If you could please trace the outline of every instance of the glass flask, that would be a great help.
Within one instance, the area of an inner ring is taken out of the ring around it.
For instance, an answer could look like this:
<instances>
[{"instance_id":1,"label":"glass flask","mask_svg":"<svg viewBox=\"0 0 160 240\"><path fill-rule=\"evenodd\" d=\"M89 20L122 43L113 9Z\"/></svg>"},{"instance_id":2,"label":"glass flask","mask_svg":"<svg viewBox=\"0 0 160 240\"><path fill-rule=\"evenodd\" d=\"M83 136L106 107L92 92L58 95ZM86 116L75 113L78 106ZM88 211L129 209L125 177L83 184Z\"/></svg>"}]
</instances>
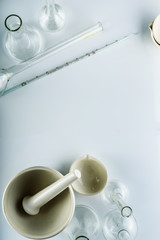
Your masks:
<instances>
[{"instance_id":1,"label":"glass flask","mask_svg":"<svg viewBox=\"0 0 160 240\"><path fill-rule=\"evenodd\" d=\"M31 58L40 52L42 44L41 43L41 39L40 35L37 30L36 30L30 26L22 24L22 20L19 16L15 14L10 14L5 20L5 26L8 31L7 32L4 43L5 48L9 55L13 58L17 60L23 61L27 60Z\"/></svg>"},{"instance_id":2,"label":"glass flask","mask_svg":"<svg viewBox=\"0 0 160 240\"><path fill-rule=\"evenodd\" d=\"M83 205L77 205L75 209L74 215L70 223L65 230L66 235L68 236L70 240L93 240L97 237L99 230L99 220L94 210L87 206Z\"/></svg>"},{"instance_id":3,"label":"glass flask","mask_svg":"<svg viewBox=\"0 0 160 240\"><path fill-rule=\"evenodd\" d=\"M106 204L110 204L110 207L113 209L106 215L103 229L103 233L106 239L109 240L131 240L135 239L137 232L137 224L135 218L134 219L132 208L126 204L125 205L125 201L127 201L128 195L128 191L126 187L121 181L117 180L113 180L108 183L108 184L101 195L103 200Z\"/></svg>"},{"instance_id":4,"label":"glass flask","mask_svg":"<svg viewBox=\"0 0 160 240\"><path fill-rule=\"evenodd\" d=\"M63 10L59 5L55 4L54 0L46 0L46 4L42 9L40 13L39 19L41 27L46 31L50 31L52 32L60 30L64 25L65 21L65 15Z\"/></svg>"},{"instance_id":5,"label":"glass flask","mask_svg":"<svg viewBox=\"0 0 160 240\"><path fill-rule=\"evenodd\" d=\"M134 240L137 234L137 224L135 219L132 214L129 216L125 216L118 210L120 209L116 209L111 211L106 215L103 227L103 232L105 239L110 240Z\"/></svg>"},{"instance_id":6,"label":"glass flask","mask_svg":"<svg viewBox=\"0 0 160 240\"><path fill-rule=\"evenodd\" d=\"M101 196L102 196L103 201L107 204L112 204L113 209L115 207L117 207L121 212L121 214L125 217L129 217L132 213L132 209L124 202L127 200L128 196L128 191L125 185L121 182L117 180L113 180L113 181L108 182L107 186L103 191Z\"/></svg>"}]
</instances>

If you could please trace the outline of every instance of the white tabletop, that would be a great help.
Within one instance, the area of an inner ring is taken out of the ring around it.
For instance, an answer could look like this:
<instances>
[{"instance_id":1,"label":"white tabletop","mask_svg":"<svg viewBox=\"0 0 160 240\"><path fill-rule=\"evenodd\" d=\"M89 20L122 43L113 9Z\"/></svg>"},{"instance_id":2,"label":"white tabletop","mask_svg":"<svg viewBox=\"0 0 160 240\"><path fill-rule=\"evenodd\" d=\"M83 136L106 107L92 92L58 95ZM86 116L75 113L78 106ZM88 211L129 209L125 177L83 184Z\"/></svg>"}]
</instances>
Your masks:
<instances>
[{"instance_id":1,"label":"white tabletop","mask_svg":"<svg viewBox=\"0 0 160 240\"><path fill-rule=\"evenodd\" d=\"M92 56L80 61L0 98L0 171L1 185L0 192L2 200L3 192L9 180L22 170L28 167L40 165L56 169L64 174L68 172L71 163L78 158L87 153L97 158L105 164L110 179L119 179L126 184L130 193L128 200L133 209L138 225L138 231L137 240L160 239L159 224L160 209L159 204L160 194L159 190L160 182L160 163L159 159L160 155L160 88L159 73L160 49L152 42L148 26L160 12L160 4L159 0L141 1L128 1L124 0L116 1L95 0L67 1L61 0L57 1L64 9L66 13L66 25L59 33L44 33L40 28L38 22L38 13L45 2L41 0L16 1L0 0L0 67L8 67L16 63L7 56L3 48L3 42L5 31L3 22L6 16L12 13L20 15L25 23L35 25L43 36L44 48L54 45L95 24L100 21L104 27L104 31L90 38L80 42L50 57L22 73L19 78L28 79L62 64L90 51L135 32L140 34L132 36ZM106 207L101 201L100 196L90 197L82 197L76 193L76 204L81 203L92 206L98 214L102 227ZM0 228L1 240L16 240L25 239L9 226L0 209L0 217L1 221ZM52 239L59 240L65 239L63 232ZM104 239L100 229L99 239Z\"/></svg>"}]
</instances>

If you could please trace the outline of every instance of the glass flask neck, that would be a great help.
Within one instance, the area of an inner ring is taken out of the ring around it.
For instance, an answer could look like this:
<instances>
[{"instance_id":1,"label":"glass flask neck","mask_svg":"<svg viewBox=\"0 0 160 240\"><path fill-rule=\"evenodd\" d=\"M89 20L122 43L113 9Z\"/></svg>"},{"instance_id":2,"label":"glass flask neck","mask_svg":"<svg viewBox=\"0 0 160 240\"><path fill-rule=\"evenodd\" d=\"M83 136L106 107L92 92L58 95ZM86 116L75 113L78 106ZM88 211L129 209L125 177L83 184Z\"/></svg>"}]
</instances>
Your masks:
<instances>
[{"instance_id":1,"label":"glass flask neck","mask_svg":"<svg viewBox=\"0 0 160 240\"><path fill-rule=\"evenodd\" d=\"M46 4L48 7L51 6L55 6L55 1L53 0L46 0Z\"/></svg>"},{"instance_id":2,"label":"glass flask neck","mask_svg":"<svg viewBox=\"0 0 160 240\"><path fill-rule=\"evenodd\" d=\"M22 20L19 16L15 14L12 14L8 16L5 20L5 26L8 31L12 32L16 32L21 28L22 24Z\"/></svg>"},{"instance_id":3,"label":"glass flask neck","mask_svg":"<svg viewBox=\"0 0 160 240\"><path fill-rule=\"evenodd\" d=\"M77 237L76 236L75 240L89 240L89 238L85 236L81 235Z\"/></svg>"},{"instance_id":4,"label":"glass flask neck","mask_svg":"<svg viewBox=\"0 0 160 240\"><path fill-rule=\"evenodd\" d=\"M128 206L124 206L123 208L122 206L121 213L122 217L129 218L132 214L132 208Z\"/></svg>"},{"instance_id":5,"label":"glass flask neck","mask_svg":"<svg viewBox=\"0 0 160 240\"><path fill-rule=\"evenodd\" d=\"M129 232L124 229L122 231L121 229L118 233L118 239L121 240L131 240Z\"/></svg>"},{"instance_id":6,"label":"glass flask neck","mask_svg":"<svg viewBox=\"0 0 160 240\"><path fill-rule=\"evenodd\" d=\"M55 1L53 0L46 0L46 4L47 12L51 17L52 15L52 18L56 16L54 16L56 10L55 7Z\"/></svg>"},{"instance_id":7,"label":"glass flask neck","mask_svg":"<svg viewBox=\"0 0 160 240\"><path fill-rule=\"evenodd\" d=\"M128 206L123 202L121 194L116 194L112 196L113 203L114 202L115 202L117 206L121 211L122 218L123 217L130 217L132 214L132 208Z\"/></svg>"}]
</instances>

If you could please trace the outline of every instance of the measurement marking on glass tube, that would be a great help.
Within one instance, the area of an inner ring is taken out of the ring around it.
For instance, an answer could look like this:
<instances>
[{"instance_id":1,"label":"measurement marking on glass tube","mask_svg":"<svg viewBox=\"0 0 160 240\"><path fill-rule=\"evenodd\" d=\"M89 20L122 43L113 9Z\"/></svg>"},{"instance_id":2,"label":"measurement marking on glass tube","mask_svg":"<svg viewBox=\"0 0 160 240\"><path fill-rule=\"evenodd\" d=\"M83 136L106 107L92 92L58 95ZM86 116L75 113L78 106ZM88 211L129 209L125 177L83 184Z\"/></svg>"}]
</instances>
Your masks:
<instances>
[{"instance_id":1,"label":"measurement marking on glass tube","mask_svg":"<svg viewBox=\"0 0 160 240\"><path fill-rule=\"evenodd\" d=\"M110 43L108 43L101 47L93 50L92 51L78 57L70 61L66 62L63 64L56 67L41 74L27 80L23 82L18 84L15 86L11 88L6 90L3 95L5 95L15 90L25 86L34 81L42 78L46 76L56 72L75 63L79 61L89 57L96 54L104 49L105 49L121 42L128 39L129 38L134 35L136 35L139 33L132 33L130 34L125 36L120 39L114 41Z\"/></svg>"}]
</instances>

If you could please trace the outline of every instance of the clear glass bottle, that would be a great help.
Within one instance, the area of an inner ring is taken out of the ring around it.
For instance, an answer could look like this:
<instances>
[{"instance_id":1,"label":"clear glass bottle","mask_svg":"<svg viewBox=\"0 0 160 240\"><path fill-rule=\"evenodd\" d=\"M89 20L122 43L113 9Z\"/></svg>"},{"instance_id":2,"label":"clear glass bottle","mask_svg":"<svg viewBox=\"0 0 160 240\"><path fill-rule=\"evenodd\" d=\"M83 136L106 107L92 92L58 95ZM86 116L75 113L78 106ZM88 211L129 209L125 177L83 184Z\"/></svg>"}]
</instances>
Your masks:
<instances>
[{"instance_id":1,"label":"clear glass bottle","mask_svg":"<svg viewBox=\"0 0 160 240\"><path fill-rule=\"evenodd\" d=\"M106 215L103 227L103 231L104 237L108 240L134 240L137 234L137 224L135 218L134 219L132 208L125 203L127 201L128 195L128 190L124 184L121 181L117 180L113 180L109 182L107 186L102 193L102 198L104 202L108 206L113 210L110 210L108 214Z\"/></svg>"},{"instance_id":2,"label":"clear glass bottle","mask_svg":"<svg viewBox=\"0 0 160 240\"><path fill-rule=\"evenodd\" d=\"M116 207L117 208L122 212L120 213L126 217L129 217L132 213L132 209L125 203L128 197L128 191L126 187L121 181L117 180L113 180L113 181L108 182L107 186L102 193L102 195L101 195L104 202L104 203L109 204L111 204L111 207L114 208Z\"/></svg>"},{"instance_id":3,"label":"clear glass bottle","mask_svg":"<svg viewBox=\"0 0 160 240\"><path fill-rule=\"evenodd\" d=\"M22 24L22 20L19 16L15 14L10 14L5 20L5 26L8 31L5 37L4 45L6 50L11 57L17 60L24 61L25 61L31 58L40 52L42 44L41 43L41 38L39 32L35 29L30 26Z\"/></svg>"},{"instance_id":4,"label":"clear glass bottle","mask_svg":"<svg viewBox=\"0 0 160 240\"><path fill-rule=\"evenodd\" d=\"M55 4L54 0L46 0L46 4L42 9L40 13L39 19L41 27L46 31L54 32L59 30L64 26L65 20L65 15L63 10L59 5Z\"/></svg>"},{"instance_id":5,"label":"clear glass bottle","mask_svg":"<svg viewBox=\"0 0 160 240\"><path fill-rule=\"evenodd\" d=\"M87 206L83 205L77 205L75 209L75 212L73 217L70 223L65 230L66 236L67 234L70 240L93 240L97 237L99 230L99 220L96 214L93 209Z\"/></svg>"},{"instance_id":6,"label":"clear glass bottle","mask_svg":"<svg viewBox=\"0 0 160 240\"><path fill-rule=\"evenodd\" d=\"M105 239L110 240L133 240L136 238L137 232L137 224L135 219L132 214L129 216L125 216L117 209L111 211L106 215L103 226L103 232Z\"/></svg>"}]
</instances>

